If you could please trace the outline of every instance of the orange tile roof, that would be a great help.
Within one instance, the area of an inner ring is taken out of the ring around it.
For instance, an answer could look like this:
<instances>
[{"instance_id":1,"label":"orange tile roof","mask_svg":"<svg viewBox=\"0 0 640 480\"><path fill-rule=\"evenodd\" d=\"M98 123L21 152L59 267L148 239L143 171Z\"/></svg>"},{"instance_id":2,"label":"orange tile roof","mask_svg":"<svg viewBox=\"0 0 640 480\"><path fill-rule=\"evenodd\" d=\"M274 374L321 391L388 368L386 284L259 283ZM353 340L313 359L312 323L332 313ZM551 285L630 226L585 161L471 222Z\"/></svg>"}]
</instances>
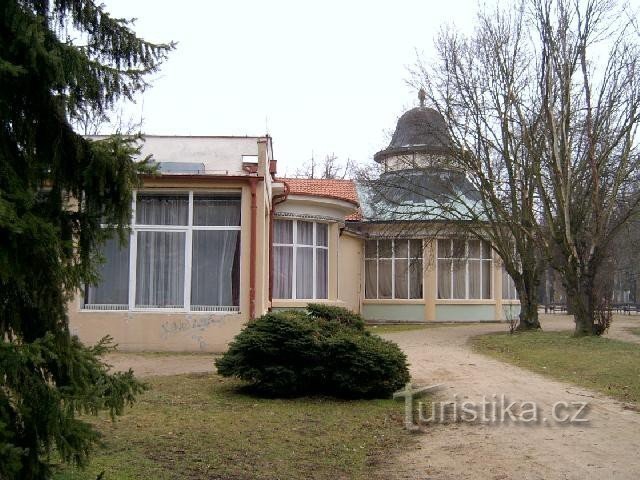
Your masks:
<instances>
[{"instance_id":1,"label":"orange tile roof","mask_svg":"<svg viewBox=\"0 0 640 480\"><path fill-rule=\"evenodd\" d=\"M284 178L279 178L276 180L286 182L289 186L291 194L297 194L328 197L343 200L352 203L358 207L358 211L346 217L346 220L352 220L356 221L361 219L361 216L355 182L351 180L325 179Z\"/></svg>"}]
</instances>

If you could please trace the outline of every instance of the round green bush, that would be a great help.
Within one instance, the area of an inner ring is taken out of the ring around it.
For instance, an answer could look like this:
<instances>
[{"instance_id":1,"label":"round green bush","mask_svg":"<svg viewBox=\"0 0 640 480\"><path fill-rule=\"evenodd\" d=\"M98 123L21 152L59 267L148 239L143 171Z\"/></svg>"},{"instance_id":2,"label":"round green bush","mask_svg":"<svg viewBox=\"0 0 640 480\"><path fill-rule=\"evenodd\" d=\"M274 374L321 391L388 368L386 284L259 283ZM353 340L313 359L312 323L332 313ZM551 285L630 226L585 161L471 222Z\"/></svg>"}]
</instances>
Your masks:
<instances>
[{"instance_id":1,"label":"round green bush","mask_svg":"<svg viewBox=\"0 0 640 480\"><path fill-rule=\"evenodd\" d=\"M311 307L309 313L298 311L271 312L249 323L236 337L225 354L215 361L219 374L228 377L236 377L248 382L256 393L269 396L296 396L312 394L324 394L347 398L388 397L410 380L405 355L396 344L373 335L364 330L362 319L349 311L347 315L334 309L326 310Z\"/></svg>"}]
</instances>

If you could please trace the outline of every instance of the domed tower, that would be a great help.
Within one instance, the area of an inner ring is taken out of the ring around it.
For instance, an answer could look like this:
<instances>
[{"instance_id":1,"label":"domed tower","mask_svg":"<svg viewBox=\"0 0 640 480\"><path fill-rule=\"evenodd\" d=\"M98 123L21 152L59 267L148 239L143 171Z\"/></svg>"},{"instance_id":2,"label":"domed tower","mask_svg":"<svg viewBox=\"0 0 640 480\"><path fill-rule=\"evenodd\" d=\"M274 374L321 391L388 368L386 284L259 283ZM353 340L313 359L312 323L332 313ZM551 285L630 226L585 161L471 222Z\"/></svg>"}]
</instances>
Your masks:
<instances>
[{"instance_id":1,"label":"domed tower","mask_svg":"<svg viewBox=\"0 0 640 480\"><path fill-rule=\"evenodd\" d=\"M386 171L391 171L429 167L452 168L452 141L444 117L435 110L424 106L425 96L425 91L421 88L418 94L420 105L404 113L399 119L391 141L387 148L378 152L374 156L375 161L384 165Z\"/></svg>"}]
</instances>

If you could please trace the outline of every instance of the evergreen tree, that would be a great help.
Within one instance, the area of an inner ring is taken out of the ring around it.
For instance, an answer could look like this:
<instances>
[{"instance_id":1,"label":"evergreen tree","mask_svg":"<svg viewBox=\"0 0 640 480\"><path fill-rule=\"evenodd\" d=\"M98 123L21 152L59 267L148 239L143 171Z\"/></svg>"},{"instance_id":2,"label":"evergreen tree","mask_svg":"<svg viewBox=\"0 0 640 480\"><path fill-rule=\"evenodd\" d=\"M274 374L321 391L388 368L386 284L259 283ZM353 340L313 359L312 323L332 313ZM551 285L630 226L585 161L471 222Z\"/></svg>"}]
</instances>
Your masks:
<instances>
[{"instance_id":1,"label":"evergreen tree","mask_svg":"<svg viewBox=\"0 0 640 480\"><path fill-rule=\"evenodd\" d=\"M105 410L116 416L144 388L130 372L109 374L100 356L111 347L107 338L94 347L84 346L69 330L66 305L86 282L96 282L97 246L116 231L124 241L130 218L130 199L141 169L147 168L145 162L135 163L136 139L115 136L103 141L90 141L75 133L71 125L88 112L103 116L118 100L129 100L146 86L147 75L156 71L174 45L148 43L135 35L130 21L113 18L92 0L2 0L0 8L0 478L40 479L51 476L50 453L55 450L64 461L83 464L99 435L91 425L76 418L79 413L95 413Z\"/></svg>"}]
</instances>

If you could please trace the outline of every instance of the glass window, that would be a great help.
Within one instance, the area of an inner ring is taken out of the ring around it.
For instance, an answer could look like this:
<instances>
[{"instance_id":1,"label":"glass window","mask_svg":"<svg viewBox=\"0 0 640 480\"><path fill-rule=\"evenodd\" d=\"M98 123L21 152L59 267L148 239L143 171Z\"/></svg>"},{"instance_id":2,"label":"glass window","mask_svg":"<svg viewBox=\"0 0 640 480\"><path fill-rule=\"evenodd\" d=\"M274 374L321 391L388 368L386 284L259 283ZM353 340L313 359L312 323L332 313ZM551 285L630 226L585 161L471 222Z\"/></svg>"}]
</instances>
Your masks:
<instances>
[{"instance_id":1,"label":"glass window","mask_svg":"<svg viewBox=\"0 0 640 480\"><path fill-rule=\"evenodd\" d=\"M189 195L138 194L136 202L136 224L141 225L179 225L186 226L188 223L189 205Z\"/></svg>"},{"instance_id":2,"label":"glass window","mask_svg":"<svg viewBox=\"0 0 640 480\"><path fill-rule=\"evenodd\" d=\"M437 277L438 285L438 299L491 299L491 267L492 257L491 248L489 242L472 239L468 240L460 239L439 239L438 244Z\"/></svg>"},{"instance_id":3,"label":"glass window","mask_svg":"<svg viewBox=\"0 0 640 480\"><path fill-rule=\"evenodd\" d=\"M422 284L423 280L422 263L422 240L387 239L367 240L365 244L365 298L372 299L417 299L423 297Z\"/></svg>"},{"instance_id":4,"label":"glass window","mask_svg":"<svg viewBox=\"0 0 640 480\"><path fill-rule=\"evenodd\" d=\"M324 299L328 297L328 225L323 223L299 220L274 220L273 273L273 297L280 299Z\"/></svg>"},{"instance_id":5,"label":"glass window","mask_svg":"<svg viewBox=\"0 0 640 480\"><path fill-rule=\"evenodd\" d=\"M88 286L86 290L85 303L85 308L98 309L128 309L129 273L129 245L122 246L117 236L109 238L101 247L100 255L104 261L98 268L99 281L98 285Z\"/></svg>"},{"instance_id":6,"label":"glass window","mask_svg":"<svg viewBox=\"0 0 640 480\"><path fill-rule=\"evenodd\" d=\"M185 234L180 232L139 231L137 240L136 307L149 308L184 308L184 296Z\"/></svg>"},{"instance_id":7,"label":"glass window","mask_svg":"<svg viewBox=\"0 0 640 480\"><path fill-rule=\"evenodd\" d=\"M100 286L88 286L84 308L96 308L97 302L108 307L101 309L160 308L197 311L210 310L237 311L239 307L241 198L239 194L228 193L220 194L192 192L174 194L142 192L135 196L135 223L132 228L135 245L116 251L111 239L105 246L107 262L102 268L103 272ZM134 272L135 284L129 281L129 271ZM188 250L191 254L189 263Z\"/></svg>"}]
</instances>

